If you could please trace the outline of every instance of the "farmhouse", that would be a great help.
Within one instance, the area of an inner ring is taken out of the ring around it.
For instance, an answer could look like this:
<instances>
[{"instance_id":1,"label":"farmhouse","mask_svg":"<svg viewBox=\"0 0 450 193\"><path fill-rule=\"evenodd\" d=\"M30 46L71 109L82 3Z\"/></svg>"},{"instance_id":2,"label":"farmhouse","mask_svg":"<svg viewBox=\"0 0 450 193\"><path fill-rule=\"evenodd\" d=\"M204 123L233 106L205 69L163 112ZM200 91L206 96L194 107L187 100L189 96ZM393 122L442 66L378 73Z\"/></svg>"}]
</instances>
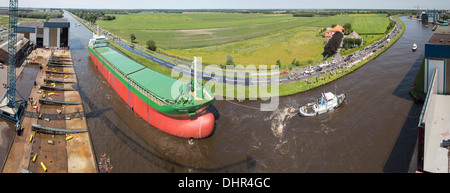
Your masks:
<instances>
[{"instance_id":1,"label":"farmhouse","mask_svg":"<svg viewBox=\"0 0 450 193\"><path fill-rule=\"evenodd\" d=\"M350 33L347 37L347 38L358 39L362 39L362 38L359 34L354 31Z\"/></svg>"},{"instance_id":2,"label":"farmhouse","mask_svg":"<svg viewBox=\"0 0 450 193\"><path fill-rule=\"evenodd\" d=\"M323 37L330 39L333 35L334 33L338 31L342 33L343 33L344 29L342 26L338 25L337 25L333 28L328 30L328 27L327 30L325 33L325 36Z\"/></svg>"}]
</instances>

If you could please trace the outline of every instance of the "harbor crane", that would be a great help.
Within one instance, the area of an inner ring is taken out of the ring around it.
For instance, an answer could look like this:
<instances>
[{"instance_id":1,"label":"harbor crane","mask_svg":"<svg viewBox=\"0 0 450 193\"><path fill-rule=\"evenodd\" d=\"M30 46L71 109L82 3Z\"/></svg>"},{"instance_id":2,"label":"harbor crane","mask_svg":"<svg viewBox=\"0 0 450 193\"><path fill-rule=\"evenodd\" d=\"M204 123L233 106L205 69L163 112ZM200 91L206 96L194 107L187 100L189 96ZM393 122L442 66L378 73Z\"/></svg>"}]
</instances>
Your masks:
<instances>
[{"instance_id":1,"label":"harbor crane","mask_svg":"<svg viewBox=\"0 0 450 193\"><path fill-rule=\"evenodd\" d=\"M9 0L9 20L8 43L8 59L7 76L6 93L0 102L0 115L16 122L16 131L19 131L20 127L20 116L24 109L26 104L26 100L22 100L16 101L15 95L16 89L16 66L17 36L17 28L18 6L18 0Z\"/></svg>"}]
</instances>

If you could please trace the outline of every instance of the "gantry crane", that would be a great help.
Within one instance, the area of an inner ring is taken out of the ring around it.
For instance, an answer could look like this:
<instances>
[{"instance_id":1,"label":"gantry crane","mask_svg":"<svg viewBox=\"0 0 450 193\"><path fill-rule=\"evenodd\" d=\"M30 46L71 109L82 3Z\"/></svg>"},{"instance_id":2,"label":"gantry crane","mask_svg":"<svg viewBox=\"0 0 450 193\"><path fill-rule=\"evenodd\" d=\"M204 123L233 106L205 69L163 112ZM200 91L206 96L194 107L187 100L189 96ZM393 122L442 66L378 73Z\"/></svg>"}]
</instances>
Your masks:
<instances>
[{"instance_id":1,"label":"gantry crane","mask_svg":"<svg viewBox=\"0 0 450 193\"><path fill-rule=\"evenodd\" d=\"M20 104L16 103L15 95L16 89L16 62L17 40L17 27L18 5L18 0L9 0L9 21L8 44L8 59L7 76L6 93L0 102L0 115L10 119L17 122L16 127L17 132L20 126L20 120L19 122L20 115L24 109L24 105L26 105L26 101L20 101Z\"/></svg>"}]
</instances>

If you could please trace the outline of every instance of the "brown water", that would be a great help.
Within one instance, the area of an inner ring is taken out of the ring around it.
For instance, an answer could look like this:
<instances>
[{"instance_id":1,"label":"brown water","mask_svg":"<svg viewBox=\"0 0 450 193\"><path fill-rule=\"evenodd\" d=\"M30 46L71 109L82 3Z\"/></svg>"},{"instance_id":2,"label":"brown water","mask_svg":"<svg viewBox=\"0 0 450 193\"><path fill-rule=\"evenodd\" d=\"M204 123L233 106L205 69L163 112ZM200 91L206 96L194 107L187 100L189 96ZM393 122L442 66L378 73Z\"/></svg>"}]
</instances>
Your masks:
<instances>
[{"instance_id":1,"label":"brown water","mask_svg":"<svg viewBox=\"0 0 450 193\"><path fill-rule=\"evenodd\" d=\"M417 133L416 129L421 106L414 103L408 91L418 71L424 55L424 44L432 34L431 27L426 28L419 22L402 17L402 21L406 23L406 30L402 38L384 53L356 71L328 85L303 93L281 98L279 108L272 112L262 112L245 106L259 107L260 101L246 101L238 105L225 101L215 101L214 108L218 110L215 133L210 137L200 140L190 140L174 137L164 133L148 124L132 111L94 67L87 50L87 43L93 34L83 26L75 27L75 20L65 13L71 22L70 41L72 56L76 58L75 65L79 84L79 88L84 104L88 124L97 160L104 153L110 156L114 172L407 172L416 141ZM334 91L336 85L338 93L346 92L348 102L333 112L316 117L305 118L298 115L298 107L317 98L324 91ZM411 52L412 43L416 43L419 47L417 52Z\"/></svg>"}]
</instances>

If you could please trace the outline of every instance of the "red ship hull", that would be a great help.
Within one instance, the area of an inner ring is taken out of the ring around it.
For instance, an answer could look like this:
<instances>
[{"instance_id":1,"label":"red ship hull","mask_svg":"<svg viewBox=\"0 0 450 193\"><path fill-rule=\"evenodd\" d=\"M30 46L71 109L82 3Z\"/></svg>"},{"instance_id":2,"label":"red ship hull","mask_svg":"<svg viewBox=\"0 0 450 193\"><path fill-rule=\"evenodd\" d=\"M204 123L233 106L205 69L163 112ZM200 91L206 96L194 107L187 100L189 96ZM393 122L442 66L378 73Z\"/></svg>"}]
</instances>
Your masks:
<instances>
[{"instance_id":1,"label":"red ship hull","mask_svg":"<svg viewBox=\"0 0 450 193\"><path fill-rule=\"evenodd\" d=\"M192 116L172 116L159 112L133 93L128 87L129 85L125 85L107 69L101 61L94 56L91 52L90 55L96 67L103 76L109 83L111 86L136 114L153 126L162 131L178 137L200 139L210 136L213 132L215 119L213 114L205 110Z\"/></svg>"}]
</instances>

